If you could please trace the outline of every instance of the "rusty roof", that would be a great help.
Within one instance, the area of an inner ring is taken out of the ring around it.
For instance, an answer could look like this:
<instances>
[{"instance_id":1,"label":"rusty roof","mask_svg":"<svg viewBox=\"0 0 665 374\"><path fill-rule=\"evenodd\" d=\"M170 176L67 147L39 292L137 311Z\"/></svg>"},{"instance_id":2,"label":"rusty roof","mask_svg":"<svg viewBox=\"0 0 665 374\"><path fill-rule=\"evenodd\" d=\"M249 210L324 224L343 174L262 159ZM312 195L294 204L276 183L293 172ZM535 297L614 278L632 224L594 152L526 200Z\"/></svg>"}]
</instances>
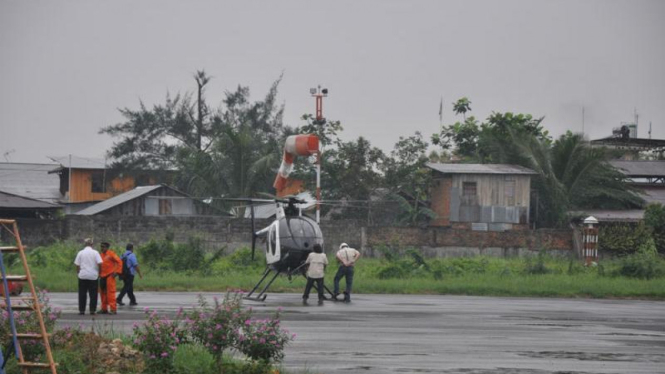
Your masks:
<instances>
[{"instance_id":1,"label":"rusty roof","mask_svg":"<svg viewBox=\"0 0 665 374\"><path fill-rule=\"evenodd\" d=\"M447 174L492 174L515 175L536 175L536 172L528 168L519 165L503 164L463 164L441 163L427 163L426 166L436 171Z\"/></svg>"}]
</instances>

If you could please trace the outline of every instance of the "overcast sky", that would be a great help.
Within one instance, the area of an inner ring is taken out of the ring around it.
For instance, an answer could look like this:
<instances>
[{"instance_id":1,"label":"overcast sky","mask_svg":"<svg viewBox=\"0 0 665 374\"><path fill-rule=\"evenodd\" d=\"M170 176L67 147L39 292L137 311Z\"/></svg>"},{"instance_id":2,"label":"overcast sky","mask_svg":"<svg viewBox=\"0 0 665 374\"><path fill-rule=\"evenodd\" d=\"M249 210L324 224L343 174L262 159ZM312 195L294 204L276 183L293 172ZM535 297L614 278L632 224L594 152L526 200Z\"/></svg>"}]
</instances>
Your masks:
<instances>
[{"instance_id":1,"label":"overcast sky","mask_svg":"<svg viewBox=\"0 0 665 374\"><path fill-rule=\"evenodd\" d=\"M455 122L451 103L462 96L470 97L474 116L484 120L492 111L513 111L545 116L544 126L556 137L567 130L582 131L582 108L585 107L585 133L592 138L607 137L620 122L632 120L635 107L639 115L639 136L646 138L650 121L653 125L652 138L665 138L665 1L178 1L36 1L0 0L0 161L27 162L48 162L46 155L102 157L114 139L97 133L100 128L122 121L118 108L137 108L140 100L150 106L164 101L166 92L194 91L193 73L202 68L214 78L208 89L209 102L219 104L225 91L241 85L249 86L253 99L262 99L271 83L284 72L278 99L285 104L285 124L296 126L302 113L314 113L314 101L308 90L319 84L331 90L324 102L324 117L342 121L346 141L362 136L388 152L399 138L421 131L427 138L439 129L439 103L443 97L445 125Z\"/></svg>"}]
</instances>

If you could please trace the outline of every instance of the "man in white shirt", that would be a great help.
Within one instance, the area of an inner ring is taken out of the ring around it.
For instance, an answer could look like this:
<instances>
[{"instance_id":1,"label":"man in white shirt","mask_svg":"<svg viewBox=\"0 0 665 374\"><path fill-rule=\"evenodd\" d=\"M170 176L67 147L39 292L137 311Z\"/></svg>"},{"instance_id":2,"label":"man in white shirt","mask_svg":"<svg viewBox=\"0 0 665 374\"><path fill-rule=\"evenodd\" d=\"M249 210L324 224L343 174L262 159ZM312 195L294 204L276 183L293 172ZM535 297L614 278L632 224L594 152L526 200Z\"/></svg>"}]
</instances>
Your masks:
<instances>
[{"instance_id":1,"label":"man in white shirt","mask_svg":"<svg viewBox=\"0 0 665 374\"><path fill-rule=\"evenodd\" d=\"M312 287L316 281L318 296L318 305L323 305L324 295L323 296L324 284L323 280L325 273L325 268L328 264L328 260L321 245L317 243L313 247L313 252L308 255L305 264L308 264L308 268L306 273L307 281L304 294L303 295L303 304L307 305L307 301Z\"/></svg>"},{"instance_id":2,"label":"man in white shirt","mask_svg":"<svg viewBox=\"0 0 665 374\"><path fill-rule=\"evenodd\" d=\"M340 265L334 279L334 295L333 297L336 301L339 294L339 284L343 276L346 281L346 288L344 292L344 302L350 302L350 296L352 288L354 272L354 265L360 256L360 252L353 248L349 247L347 243L342 243L339 250L336 255L337 260L339 261Z\"/></svg>"},{"instance_id":3,"label":"man in white shirt","mask_svg":"<svg viewBox=\"0 0 665 374\"><path fill-rule=\"evenodd\" d=\"M85 248L79 251L74 262L77 268L78 280L79 306L79 314L84 316L86 306L87 296L90 297L89 311L91 315L95 315L97 306L98 282L100 267L102 263L102 259L98 251L93 249L93 239L87 238L84 240Z\"/></svg>"}]
</instances>

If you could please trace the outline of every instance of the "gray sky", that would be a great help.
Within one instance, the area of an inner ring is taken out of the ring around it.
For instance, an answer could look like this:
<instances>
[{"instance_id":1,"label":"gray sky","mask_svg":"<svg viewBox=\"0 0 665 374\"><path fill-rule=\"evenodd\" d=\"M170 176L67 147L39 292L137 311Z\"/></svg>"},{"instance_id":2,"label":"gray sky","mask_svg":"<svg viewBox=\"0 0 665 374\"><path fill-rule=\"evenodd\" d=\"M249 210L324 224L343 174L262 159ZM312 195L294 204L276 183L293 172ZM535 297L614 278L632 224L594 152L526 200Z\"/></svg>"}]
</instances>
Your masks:
<instances>
[{"instance_id":1,"label":"gray sky","mask_svg":"<svg viewBox=\"0 0 665 374\"><path fill-rule=\"evenodd\" d=\"M113 142L109 136L96 134L100 128L123 120L116 108L137 108L141 98L148 106L163 102L167 90L173 93L194 90L194 71L204 68L214 79L208 89L209 103L219 103L225 90L233 90L238 84L249 86L255 100L263 97L271 83L284 72L278 100L285 102L285 124L298 125L301 114L314 112L314 101L308 89L319 84L331 90L324 102L324 117L341 120L346 141L363 135L374 145L389 151L398 139L420 130L427 138L439 129L439 102L443 96L445 125L455 121L451 103L464 95L470 98L474 115L483 120L493 111L514 111L546 117L544 125L553 135L582 130L582 106L586 107L585 131L592 139L610 135L612 128L632 119L635 107L640 115L639 137L647 137L649 122L653 123L652 137L665 139L665 1L262 1L116 1L112 2L0 0L0 162L7 151L12 162L49 162L45 156L74 154L85 157L101 157Z\"/></svg>"}]
</instances>

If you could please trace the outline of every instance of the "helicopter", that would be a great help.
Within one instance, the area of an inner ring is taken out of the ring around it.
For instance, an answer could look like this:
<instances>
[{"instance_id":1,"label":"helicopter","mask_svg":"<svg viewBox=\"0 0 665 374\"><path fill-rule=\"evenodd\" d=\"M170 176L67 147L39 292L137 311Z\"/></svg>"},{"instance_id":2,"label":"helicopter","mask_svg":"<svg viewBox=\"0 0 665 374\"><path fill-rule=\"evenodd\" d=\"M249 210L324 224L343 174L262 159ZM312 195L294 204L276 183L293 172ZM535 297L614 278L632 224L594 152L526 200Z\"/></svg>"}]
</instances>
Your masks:
<instances>
[{"instance_id":1,"label":"helicopter","mask_svg":"<svg viewBox=\"0 0 665 374\"><path fill-rule=\"evenodd\" d=\"M255 227L255 215L253 202L270 200L249 199L252 225L252 259L254 259L256 248L256 242L258 238L264 238L266 243L265 252L266 268L261 278L254 287L243 299L258 301L264 301L267 297L266 292L279 275L285 274L290 280L294 276L305 275L306 269L305 262L308 256L313 250L315 244L324 245L323 235L319 225L315 220L304 215L296 204L305 204L306 201L293 197L272 200L276 205L276 216L274 221L263 229L257 231ZM334 294L324 285L327 292L331 295ZM266 282L270 275L273 276Z\"/></svg>"}]
</instances>

